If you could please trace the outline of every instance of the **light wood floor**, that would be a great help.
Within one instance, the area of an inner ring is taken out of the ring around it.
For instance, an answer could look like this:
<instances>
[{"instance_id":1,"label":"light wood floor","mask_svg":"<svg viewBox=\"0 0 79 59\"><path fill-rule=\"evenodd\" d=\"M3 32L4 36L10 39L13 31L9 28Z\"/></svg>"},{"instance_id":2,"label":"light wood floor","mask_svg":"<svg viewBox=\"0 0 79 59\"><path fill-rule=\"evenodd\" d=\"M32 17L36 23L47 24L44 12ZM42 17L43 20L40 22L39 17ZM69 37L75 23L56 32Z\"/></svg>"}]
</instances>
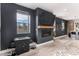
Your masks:
<instances>
[{"instance_id":1,"label":"light wood floor","mask_svg":"<svg viewBox=\"0 0 79 59\"><path fill-rule=\"evenodd\" d=\"M62 37L64 38L56 39L55 38L55 42L52 42L44 45L36 48L37 49L31 50L28 52L22 54L19 56L79 56L79 40L72 39L67 37Z\"/></svg>"}]
</instances>

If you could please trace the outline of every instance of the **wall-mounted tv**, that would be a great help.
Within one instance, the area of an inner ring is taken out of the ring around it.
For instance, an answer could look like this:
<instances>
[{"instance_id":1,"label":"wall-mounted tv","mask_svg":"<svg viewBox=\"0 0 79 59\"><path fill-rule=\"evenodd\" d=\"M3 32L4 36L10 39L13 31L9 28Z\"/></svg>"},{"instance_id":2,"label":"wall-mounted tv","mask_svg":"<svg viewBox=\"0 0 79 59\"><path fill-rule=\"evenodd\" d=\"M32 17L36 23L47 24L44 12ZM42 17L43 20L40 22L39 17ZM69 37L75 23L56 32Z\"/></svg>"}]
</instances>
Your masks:
<instances>
[{"instance_id":1,"label":"wall-mounted tv","mask_svg":"<svg viewBox=\"0 0 79 59\"><path fill-rule=\"evenodd\" d=\"M55 16L51 13L42 9L38 8L37 9L38 21L38 25L39 25L52 26L53 25Z\"/></svg>"}]
</instances>

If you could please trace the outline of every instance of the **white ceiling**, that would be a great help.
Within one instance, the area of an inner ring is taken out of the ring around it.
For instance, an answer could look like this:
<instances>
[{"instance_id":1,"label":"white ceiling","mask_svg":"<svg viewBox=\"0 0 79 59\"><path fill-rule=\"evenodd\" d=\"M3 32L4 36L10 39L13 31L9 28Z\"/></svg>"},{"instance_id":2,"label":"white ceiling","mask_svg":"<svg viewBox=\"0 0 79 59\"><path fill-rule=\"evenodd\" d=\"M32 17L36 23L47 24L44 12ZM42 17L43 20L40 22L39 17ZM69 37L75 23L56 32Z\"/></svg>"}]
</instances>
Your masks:
<instances>
[{"instance_id":1,"label":"white ceiling","mask_svg":"<svg viewBox=\"0 0 79 59\"><path fill-rule=\"evenodd\" d=\"M76 20L74 19L79 19L79 3L16 3L18 4L29 8L34 9L38 7L39 7L53 13L54 14L58 17L65 18L63 19L70 20L74 20L72 19Z\"/></svg>"}]
</instances>

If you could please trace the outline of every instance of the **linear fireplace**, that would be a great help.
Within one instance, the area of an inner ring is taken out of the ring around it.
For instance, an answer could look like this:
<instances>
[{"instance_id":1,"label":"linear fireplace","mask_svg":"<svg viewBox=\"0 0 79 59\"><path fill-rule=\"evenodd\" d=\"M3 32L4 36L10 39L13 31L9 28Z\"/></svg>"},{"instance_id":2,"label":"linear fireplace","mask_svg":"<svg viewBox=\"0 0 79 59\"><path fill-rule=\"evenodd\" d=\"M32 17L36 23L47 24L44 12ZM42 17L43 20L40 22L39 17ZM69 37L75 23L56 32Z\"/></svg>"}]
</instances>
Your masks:
<instances>
[{"instance_id":1,"label":"linear fireplace","mask_svg":"<svg viewBox=\"0 0 79 59\"><path fill-rule=\"evenodd\" d=\"M41 29L41 37L46 37L51 36L51 29Z\"/></svg>"}]
</instances>

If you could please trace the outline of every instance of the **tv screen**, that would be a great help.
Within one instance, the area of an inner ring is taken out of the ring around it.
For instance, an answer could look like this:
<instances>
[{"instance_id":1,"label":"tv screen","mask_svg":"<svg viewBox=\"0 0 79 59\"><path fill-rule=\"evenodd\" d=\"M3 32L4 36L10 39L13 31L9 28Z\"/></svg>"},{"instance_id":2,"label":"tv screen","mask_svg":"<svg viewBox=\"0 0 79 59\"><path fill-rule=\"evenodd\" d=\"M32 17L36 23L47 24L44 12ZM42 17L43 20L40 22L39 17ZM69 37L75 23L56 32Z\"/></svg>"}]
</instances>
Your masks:
<instances>
[{"instance_id":1,"label":"tv screen","mask_svg":"<svg viewBox=\"0 0 79 59\"><path fill-rule=\"evenodd\" d=\"M43 13L39 15L39 18L38 23L39 21L38 25L41 25L52 26L54 22L54 15L53 15L49 13Z\"/></svg>"}]
</instances>

